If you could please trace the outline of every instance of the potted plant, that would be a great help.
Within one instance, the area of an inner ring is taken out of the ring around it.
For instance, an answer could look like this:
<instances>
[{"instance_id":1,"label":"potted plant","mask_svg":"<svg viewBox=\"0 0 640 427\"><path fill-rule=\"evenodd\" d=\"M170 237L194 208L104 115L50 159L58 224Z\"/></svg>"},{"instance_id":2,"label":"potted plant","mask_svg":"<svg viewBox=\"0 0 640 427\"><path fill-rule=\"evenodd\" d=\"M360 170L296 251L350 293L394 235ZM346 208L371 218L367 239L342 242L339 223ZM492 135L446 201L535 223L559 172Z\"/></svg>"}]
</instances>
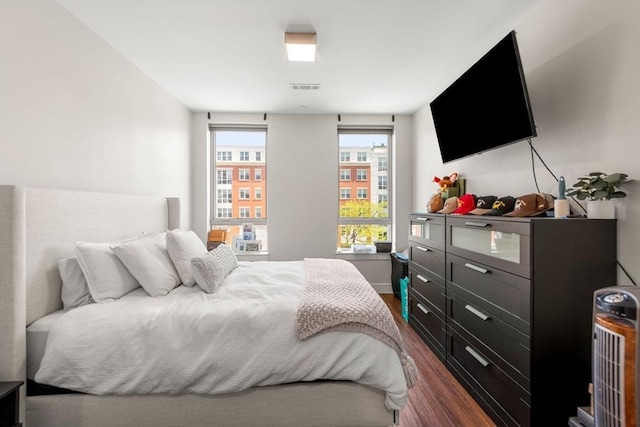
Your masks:
<instances>
[{"instance_id":1,"label":"potted plant","mask_svg":"<svg viewBox=\"0 0 640 427\"><path fill-rule=\"evenodd\" d=\"M615 206L612 199L622 198L626 197L626 193L620 190L620 186L627 182L628 175L623 173L606 174L601 172L591 172L587 177L578 177L578 182L574 184L572 188L566 191L566 196L574 196L579 200L586 200L587 204L587 217L592 218L615 218Z\"/></svg>"}]
</instances>

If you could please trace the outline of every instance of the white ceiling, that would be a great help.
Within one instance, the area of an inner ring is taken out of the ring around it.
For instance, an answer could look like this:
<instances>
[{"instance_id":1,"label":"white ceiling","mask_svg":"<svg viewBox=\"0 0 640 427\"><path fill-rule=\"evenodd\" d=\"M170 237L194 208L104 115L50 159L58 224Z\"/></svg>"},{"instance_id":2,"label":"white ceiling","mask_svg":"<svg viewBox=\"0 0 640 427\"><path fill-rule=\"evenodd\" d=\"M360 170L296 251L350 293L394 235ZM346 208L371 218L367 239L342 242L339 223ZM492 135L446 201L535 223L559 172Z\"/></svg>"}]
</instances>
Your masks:
<instances>
[{"instance_id":1,"label":"white ceiling","mask_svg":"<svg viewBox=\"0 0 640 427\"><path fill-rule=\"evenodd\" d=\"M161 86L192 111L298 113L412 113L429 102L513 28L515 22L539 0L424 0L402 1L362 0L200 0L196 1L166 0L58 0L62 5ZM316 31L318 40L317 63L290 63L286 61L283 40L285 31ZM312 91L292 90L290 83L318 83L322 88Z\"/></svg>"}]
</instances>

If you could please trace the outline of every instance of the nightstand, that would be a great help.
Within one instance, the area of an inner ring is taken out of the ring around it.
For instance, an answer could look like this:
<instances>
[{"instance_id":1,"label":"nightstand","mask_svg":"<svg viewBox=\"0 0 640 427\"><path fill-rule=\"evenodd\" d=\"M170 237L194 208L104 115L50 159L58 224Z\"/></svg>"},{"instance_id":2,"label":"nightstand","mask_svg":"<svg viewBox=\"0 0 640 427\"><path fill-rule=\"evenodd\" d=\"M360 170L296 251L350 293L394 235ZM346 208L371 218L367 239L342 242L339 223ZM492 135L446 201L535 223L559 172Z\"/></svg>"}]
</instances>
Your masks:
<instances>
[{"instance_id":1,"label":"nightstand","mask_svg":"<svg viewBox=\"0 0 640 427\"><path fill-rule=\"evenodd\" d=\"M19 414L20 410L19 406L20 396L19 397L20 388L23 384L22 380L12 382L0 382L0 427L20 427L23 425L19 421Z\"/></svg>"}]
</instances>

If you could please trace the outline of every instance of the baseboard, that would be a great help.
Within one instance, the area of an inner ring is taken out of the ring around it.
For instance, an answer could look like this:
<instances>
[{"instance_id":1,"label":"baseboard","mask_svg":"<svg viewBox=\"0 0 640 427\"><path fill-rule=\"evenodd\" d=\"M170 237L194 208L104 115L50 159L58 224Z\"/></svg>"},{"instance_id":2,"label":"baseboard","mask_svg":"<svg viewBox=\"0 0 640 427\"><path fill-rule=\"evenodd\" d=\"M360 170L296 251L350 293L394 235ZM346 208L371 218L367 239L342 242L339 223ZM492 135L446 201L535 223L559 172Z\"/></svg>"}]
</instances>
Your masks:
<instances>
[{"instance_id":1,"label":"baseboard","mask_svg":"<svg viewBox=\"0 0 640 427\"><path fill-rule=\"evenodd\" d=\"M391 294L394 292L390 283L373 283L372 286L376 291L379 294Z\"/></svg>"}]
</instances>

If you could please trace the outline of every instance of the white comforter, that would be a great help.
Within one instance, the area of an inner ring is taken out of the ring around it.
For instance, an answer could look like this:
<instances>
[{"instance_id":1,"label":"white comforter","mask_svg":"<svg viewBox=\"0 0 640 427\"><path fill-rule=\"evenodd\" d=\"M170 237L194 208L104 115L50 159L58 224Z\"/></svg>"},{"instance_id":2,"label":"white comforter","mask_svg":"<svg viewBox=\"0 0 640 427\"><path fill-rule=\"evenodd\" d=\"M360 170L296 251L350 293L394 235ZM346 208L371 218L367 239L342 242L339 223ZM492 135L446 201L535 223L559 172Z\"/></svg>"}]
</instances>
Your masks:
<instances>
[{"instance_id":1,"label":"white comforter","mask_svg":"<svg viewBox=\"0 0 640 427\"><path fill-rule=\"evenodd\" d=\"M205 294L196 288L178 287L167 296L151 298L140 288L114 303L93 304L72 310L62 316L49 335L45 354L35 378L37 382L93 394L203 393L214 394L240 391L252 387L322 379L349 380L386 391L386 407L399 410L407 400L406 382L398 355L392 348L368 335L354 332L328 332L300 342L296 337L295 320L297 307L302 294L305 274L303 261L290 262L241 262L214 294Z\"/></svg>"}]
</instances>

